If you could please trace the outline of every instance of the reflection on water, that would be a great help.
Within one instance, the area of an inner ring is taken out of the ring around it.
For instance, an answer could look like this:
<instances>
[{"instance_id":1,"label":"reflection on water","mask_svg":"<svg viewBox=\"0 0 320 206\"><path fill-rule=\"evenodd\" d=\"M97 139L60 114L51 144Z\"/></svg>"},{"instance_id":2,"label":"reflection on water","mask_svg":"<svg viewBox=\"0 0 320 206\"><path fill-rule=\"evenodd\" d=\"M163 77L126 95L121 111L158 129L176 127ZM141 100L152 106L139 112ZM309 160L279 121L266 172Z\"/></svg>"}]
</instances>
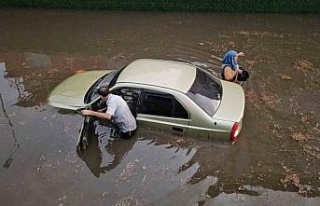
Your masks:
<instances>
[{"instance_id":1,"label":"reflection on water","mask_svg":"<svg viewBox=\"0 0 320 206\"><path fill-rule=\"evenodd\" d=\"M7 111L6 110L7 106L5 103L3 95L1 90L0 91L0 96L1 110L0 115L1 113L1 126L2 124L4 125L12 132L7 135L13 138L12 139L13 142L10 148L12 150L3 165L4 168L9 168L13 160L13 157L14 155L17 151L20 145L19 145L14 128L13 124L9 115ZM2 78L5 76L5 70L6 72L5 63L0 63L0 78L1 82L7 81L6 80ZM1 88L2 89L6 86L3 84L1 84Z\"/></svg>"},{"instance_id":2,"label":"reflection on water","mask_svg":"<svg viewBox=\"0 0 320 206\"><path fill-rule=\"evenodd\" d=\"M0 46L1 77L0 156L3 170L0 180L3 185L0 196L4 204L19 205L23 202L38 204L104 205L108 203L112 205L140 205L180 203L187 205L262 205L279 205L319 204L320 187L319 168L320 143L319 72L320 58L319 17L312 15L287 15L174 13L93 12L50 10L18 10L2 9L0 15ZM93 133L88 149L77 155L75 149L82 118L73 113L62 113L46 105L47 97L55 86L68 77L78 72L97 69L116 69L138 58L151 58L181 60L201 65L219 74L222 55L230 48L246 52L240 63L250 71L250 80L243 86L246 96L246 108L242 131L239 139L235 145L195 139L191 137L179 137L160 131L152 131L142 127L136 137L130 140L99 138ZM65 154L74 154L72 161L65 161ZM28 188L28 196L23 189L18 188Z\"/></svg>"},{"instance_id":3,"label":"reflection on water","mask_svg":"<svg viewBox=\"0 0 320 206\"><path fill-rule=\"evenodd\" d=\"M213 205L230 206L237 205L290 205L295 206L306 205L315 206L319 204L320 199L319 197L311 198L302 197L295 193L278 191L267 189L260 187L255 187L244 185L242 189L244 190L251 191L249 194L241 193L243 194L235 193L229 194L223 193L219 194L216 198L208 198L204 205L208 206Z\"/></svg>"},{"instance_id":4,"label":"reflection on water","mask_svg":"<svg viewBox=\"0 0 320 206\"><path fill-rule=\"evenodd\" d=\"M77 149L78 156L84 161L94 176L99 177L101 173L105 173L115 168L122 160L125 156L132 148L135 141L133 138L129 140L125 141L110 136L112 128L100 124L100 121L96 120L97 121L92 122L90 126L85 128L85 130L82 134L88 139L88 144L87 148L83 149ZM108 158L107 162L102 159ZM105 165L102 164L105 163Z\"/></svg>"},{"instance_id":5,"label":"reflection on water","mask_svg":"<svg viewBox=\"0 0 320 206\"><path fill-rule=\"evenodd\" d=\"M31 52L26 52L25 54L27 62L26 64L31 68L38 69L49 69L51 66L51 60L49 56L44 54L35 53Z\"/></svg>"},{"instance_id":6,"label":"reflection on water","mask_svg":"<svg viewBox=\"0 0 320 206\"><path fill-rule=\"evenodd\" d=\"M124 204L127 202L136 201L146 205L160 203L165 205L175 203L179 203L194 204L205 200L206 196L205 192L211 185L216 183L217 179L209 176L203 179L199 179L191 185L189 185L200 166L197 162L191 163L190 161L197 152L196 143L193 138L183 138L169 135L160 131L155 131L151 132L145 128L140 128L135 136L128 140L124 139L110 138L111 129L100 124L99 121L95 121L92 125L85 133L89 140L89 146L84 150L78 150L78 155L86 164L90 171L95 177L102 178L110 176L113 170L117 170L116 175L112 177L114 189L118 189L122 191L118 196L117 204ZM180 199L187 194L193 198ZM188 168L182 167L188 164Z\"/></svg>"}]
</instances>

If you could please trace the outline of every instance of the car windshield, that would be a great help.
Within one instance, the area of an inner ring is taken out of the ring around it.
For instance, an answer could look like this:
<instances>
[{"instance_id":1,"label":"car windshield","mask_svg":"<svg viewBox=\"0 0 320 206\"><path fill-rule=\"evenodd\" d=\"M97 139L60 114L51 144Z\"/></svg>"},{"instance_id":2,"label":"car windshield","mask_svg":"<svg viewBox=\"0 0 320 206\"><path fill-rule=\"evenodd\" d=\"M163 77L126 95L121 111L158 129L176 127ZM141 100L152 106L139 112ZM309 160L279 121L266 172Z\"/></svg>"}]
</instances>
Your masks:
<instances>
[{"instance_id":1,"label":"car windshield","mask_svg":"<svg viewBox=\"0 0 320 206\"><path fill-rule=\"evenodd\" d=\"M122 69L116 70L105 75L96 81L90 88L86 94L84 100L85 103L87 104L91 102L96 99L99 95L97 92L98 87L99 88L103 85L109 85L109 87L112 87L115 83L117 78L123 69L122 67Z\"/></svg>"},{"instance_id":2,"label":"car windshield","mask_svg":"<svg viewBox=\"0 0 320 206\"><path fill-rule=\"evenodd\" d=\"M196 77L194 82L190 89L187 93L187 96L191 99L210 116L213 116L219 105L222 97L222 88L220 80L216 77L212 75L208 72L201 69L197 68Z\"/></svg>"}]
</instances>

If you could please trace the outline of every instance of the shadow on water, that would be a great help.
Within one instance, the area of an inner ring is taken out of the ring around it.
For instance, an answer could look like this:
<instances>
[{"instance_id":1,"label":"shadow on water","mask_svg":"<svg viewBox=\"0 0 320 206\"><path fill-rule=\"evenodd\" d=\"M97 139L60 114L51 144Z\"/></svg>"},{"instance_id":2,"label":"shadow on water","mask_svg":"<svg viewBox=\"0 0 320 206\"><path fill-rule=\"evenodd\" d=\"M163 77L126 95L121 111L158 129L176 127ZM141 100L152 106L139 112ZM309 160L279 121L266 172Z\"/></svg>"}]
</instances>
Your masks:
<instances>
[{"instance_id":1,"label":"shadow on water","mask_svg":"<svg viewBox=\"0 0 320 206\"><path fill-rule=\"evenodd\" d=\"M2 169L0 179L2 186L0 198L9 205L33 204L82 205L126 205L249 205L288 205L319 205L320 187L319 161L320 157L319 72L320 59L319 16L219 14L101 12L17 10L4 9L0 14L2 29L0 35L1 89L0 143ZM246 106L244 124L239 140L232 146L227 143L215 142L188 137L183 137L147 128L140 128L138 133L132 140L108 139L108 130L103 130L105 138L97 138L97 131L89 131L91 137L88 149L77 154L76 144L83 117L68 111L57 110L47 105L47 97L55 86L68 77L76 73L96 69L117 69L137 58L153 58L179 60L199 64L219 74L220 59L228 48L244 51L247 55L239 60L250 72L250 80L243 86L246 96ZM29 189L27 195L23 188Z\"/></svg>"}]
</instances>

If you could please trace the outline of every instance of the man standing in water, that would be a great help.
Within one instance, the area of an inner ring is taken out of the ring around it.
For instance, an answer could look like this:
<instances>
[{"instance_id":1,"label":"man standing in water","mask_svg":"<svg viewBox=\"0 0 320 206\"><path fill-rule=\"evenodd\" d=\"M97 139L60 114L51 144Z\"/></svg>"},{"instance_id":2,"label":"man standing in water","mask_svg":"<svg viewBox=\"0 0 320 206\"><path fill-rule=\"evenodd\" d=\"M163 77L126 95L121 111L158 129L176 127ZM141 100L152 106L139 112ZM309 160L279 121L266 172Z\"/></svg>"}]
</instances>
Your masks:
<instances>
[{"instance_id":1,"label":"man standing in water","mask_svg":"<svg viewBox=\"0 0 320 206\"><path fill-rule=\"evenodd\" d=\"M239 55L240 56L244 56L246 55L242 52L237 53L237 52L233 50L229 50L225 55L222 61L221 74L223 80L231 81L234 82L237 78L237 76L242 74L245 71L241 69L240 70L238 63L237 63Z\"/></svg>"},{"instance_id":2,"label":"man standing in water","mask_svg":"<svg viewBox=\"0 0 320 206\"><path fill-rule=\"evenodd\" d=\"M98 94L100 95L101 99L101 101L105 102L105 103L107 107L107 111L105 112L100 111L102 110L97 111L87 110L83 110L82 109L81 114L87 116L93 116L99 118L103 120L113 121L114 122L118 130L119 128L119 133L120 137L127 139L128 139L134 135L137 127L136 122L136 121L129 108L129 107L125 101L120 96L113 94L109 92L109 88L106 86L101 86L98 90Z\"/></svg>"}]
</instances>

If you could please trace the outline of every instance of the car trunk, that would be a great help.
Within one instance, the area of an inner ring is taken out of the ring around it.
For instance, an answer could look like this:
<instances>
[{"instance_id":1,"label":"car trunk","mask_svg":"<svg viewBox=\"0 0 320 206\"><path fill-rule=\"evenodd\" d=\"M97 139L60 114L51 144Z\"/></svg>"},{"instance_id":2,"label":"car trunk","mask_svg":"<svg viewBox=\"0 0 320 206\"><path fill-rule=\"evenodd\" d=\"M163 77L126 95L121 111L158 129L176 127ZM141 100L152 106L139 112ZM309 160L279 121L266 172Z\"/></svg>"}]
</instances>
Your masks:
<instances>
[{"instance_id":1,"label":"car trunk","mask_svg":"<svg viewBox=\"0 0 320 206\"><path fill-rule=\"evenodd\" d=\"M222 87L222 97L220 105L218 109L214 115L215 118L235 122L239 122L242 120L244 113L245 101L245 97L244 92L241 86L235 83L224 81L222 79L221 83Z\"/></svg>"}]
</instances>

